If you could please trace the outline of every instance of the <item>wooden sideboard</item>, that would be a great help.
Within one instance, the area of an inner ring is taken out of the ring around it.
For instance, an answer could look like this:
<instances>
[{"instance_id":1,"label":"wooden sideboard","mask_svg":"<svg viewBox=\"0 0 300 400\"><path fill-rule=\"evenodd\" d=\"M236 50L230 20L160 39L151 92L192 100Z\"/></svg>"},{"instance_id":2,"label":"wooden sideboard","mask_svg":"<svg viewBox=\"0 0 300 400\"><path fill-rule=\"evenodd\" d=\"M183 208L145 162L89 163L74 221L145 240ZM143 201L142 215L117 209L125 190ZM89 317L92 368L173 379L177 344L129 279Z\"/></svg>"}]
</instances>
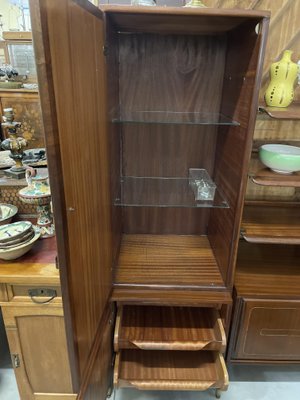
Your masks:
<instances>
[{"instance_id":1,"label":"wooden sideboard","mask_svg":"<svg viewBox=\"0 0 300 400\"><path fill-rule=\"evenodd\" d=\"M21 400L39 400L57 398L64 400L76 399L71 380L69 357L68 357L64 317L61 294L59 273L56 267L55 259L57 254L55 238L38 241L29 253L14 261L0 261L0 302L14 370ZM50 297L45 295L50 288Z\"/></svg>"}]
</instances>

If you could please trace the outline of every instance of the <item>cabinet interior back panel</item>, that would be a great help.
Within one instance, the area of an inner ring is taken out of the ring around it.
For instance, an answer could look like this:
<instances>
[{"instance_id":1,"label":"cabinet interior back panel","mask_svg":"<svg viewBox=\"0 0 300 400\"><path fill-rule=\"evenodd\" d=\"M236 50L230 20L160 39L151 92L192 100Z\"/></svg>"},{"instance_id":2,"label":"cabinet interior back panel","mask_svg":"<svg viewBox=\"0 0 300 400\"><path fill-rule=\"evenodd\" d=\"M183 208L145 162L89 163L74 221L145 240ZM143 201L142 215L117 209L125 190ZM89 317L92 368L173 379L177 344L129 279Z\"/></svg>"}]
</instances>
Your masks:
<instances>
[{"instance_id":1,"label":"cabinet interior back panel","mask_svg":"<svg viewBox=\"0 0 300 400\"><path fill-rule=\"evenodd\" d=\"M226 48L226 35L207 36L191 35L119 34L119 88L120 114L125 117L135 111L156 111L218 113L221 100ZM213 177L217 126L207 125L161 124L133 123L123 125L121 129L122 141L121 171L123 176L143 176L188 177L188 168L205 168ZM135 209L123 209L124 231L128 233L152 233L205 234L209 214L208 210L157 209L145 208L141 210Z\"/></svg>"},{"instance_id":2,"label":"cabinet interior back panel","mask_svg":"<svg viewBox=\"0 0 300 400\"><path fill-rule=\"evenodd\" d=\"M181 112L185 111L194 112L218 112L222 88L226 48L226 35L206 36L186 35L130 34L119 34L120 101L121 112L132 111L170 111Z\"/></svg>"}]
</instances>

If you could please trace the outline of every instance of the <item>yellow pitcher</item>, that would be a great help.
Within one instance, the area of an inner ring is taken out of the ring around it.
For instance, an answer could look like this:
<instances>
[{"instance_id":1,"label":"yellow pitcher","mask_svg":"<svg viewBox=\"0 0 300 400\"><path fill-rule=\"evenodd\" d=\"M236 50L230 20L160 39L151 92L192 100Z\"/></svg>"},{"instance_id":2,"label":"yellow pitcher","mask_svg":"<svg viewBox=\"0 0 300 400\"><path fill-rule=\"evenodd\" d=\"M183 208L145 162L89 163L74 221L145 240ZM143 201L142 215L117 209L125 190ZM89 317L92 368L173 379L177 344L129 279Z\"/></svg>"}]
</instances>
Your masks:
<instances>
[{"instance_id":1,"label":"yellow pitcher","mask_svg":"<svg viewBox=\"0 0 300 400\"><path fill-rule=\"evenodd\" d=\"M284 50L283 56L281 60L271 65L270 76L271 74L271 80L265 94L265 101L268 106L276 107L280 107L284 108L289 106L293 100L294 96L294 87L298 72L298 65L291 60L292 50Z\"/></svg>"}]
</instances>

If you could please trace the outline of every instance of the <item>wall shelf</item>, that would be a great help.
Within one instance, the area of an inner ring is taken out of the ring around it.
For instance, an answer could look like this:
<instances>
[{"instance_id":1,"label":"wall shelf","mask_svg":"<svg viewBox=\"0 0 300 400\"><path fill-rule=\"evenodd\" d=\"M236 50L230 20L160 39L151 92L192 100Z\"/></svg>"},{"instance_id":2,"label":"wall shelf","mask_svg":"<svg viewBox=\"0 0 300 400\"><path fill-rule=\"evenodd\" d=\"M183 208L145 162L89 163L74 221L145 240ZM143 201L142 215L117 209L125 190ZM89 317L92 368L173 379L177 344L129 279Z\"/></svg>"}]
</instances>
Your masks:
<instances>
[{"instance_id":1,"label":"wall shelf","mask_svg":"<svg viewBox=\"0 0 300 400\"><path fill-rule=\"evenodd\" d=\"M265 244L250 244L244 241L240 241L235 279L235 286L239 296L244 297L258 298L263 297L280 299L291 298L300 298L299 288L300 284L300 270L299 266L300 250L300 246L293 246Z\"/></svg>"},{"instance_id":2,"label":"wall shelf","mask_svg":"<svg viewBox=\"0 0 300 400\"><path fill-rule=\"evenodd\" d=\"M269 107L265 105L260 105L259 107L259 111L267 114L272 118L276 119L289 120L300 120L300 103L294 102L289 107L283 108L273 107Z\"/></svg>"},{"instance_id":3,"label":"wall shelf","mask_svg":"<svg viewBox=\"0 0 300 400\"><path fill-rule=\"evenodd\" d=\"M217 188L215 193L214 200L195 200L195 196L190 184L189 178L181 178L149 177L125 176L120 179L121 191L121 197L115 200L115 205L120 206L145 207L165 207L212 208L229 208L228 204Z\"/></svg>"},{"instance_id":4,"label":"wall shelf","mask_svg":"<svg viewBox=\"0 0 300 400\"><path fill-rule=\"evenodd\" d=\"M292 244L300 244L300 211L299 207L281 206L245 206L242 222L241 233L243 237L247 242L254 243Z\"/></svg>"},{"instance_id":5,"label":"wall shelf","mask_svg":"<svg viewBox=\"0 0 300 400\"><path fill-rule=\"evenodd\" d=\"M254 174L250 174L250 177L253 182L259 185L266 186L271 186L292 187L300 187L300 173L298 172L291 174L281 174L274 172L268 168L265 168L260 170Z\"/></svg>"}]
</instances>

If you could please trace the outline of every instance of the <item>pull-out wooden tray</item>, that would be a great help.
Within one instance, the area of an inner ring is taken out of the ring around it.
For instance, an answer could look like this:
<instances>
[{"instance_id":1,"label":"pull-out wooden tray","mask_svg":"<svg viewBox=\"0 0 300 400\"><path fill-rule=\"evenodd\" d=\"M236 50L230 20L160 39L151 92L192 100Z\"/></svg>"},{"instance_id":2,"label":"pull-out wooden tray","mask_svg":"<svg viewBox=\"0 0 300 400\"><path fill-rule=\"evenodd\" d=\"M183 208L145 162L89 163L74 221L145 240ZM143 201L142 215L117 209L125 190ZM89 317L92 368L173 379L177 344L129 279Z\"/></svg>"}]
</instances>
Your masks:
<instances>
[{"instance_id":1,"label":"pull-out wooden tray","mask_svg":"<svg viewBox=\"0 0 300 400\"><path fill-rule=\"evenodd\" d=\"M176 307L140 306L120 306L118 310L114 340L114 346L116 353L121 349L163 350L179 350L186 351L209 350L224 351L226 346L226 337L222 322L216 309L210 308Z\"/></svg>"},{"instance_id":2,"label":"pull-out wooden tray","mask_svg":"<svg viewBox=\"0 0 300 400\"><path fill-rule=\"evenodd\" d=\"M143 390L206 390L210 388L217 388L222 390L226 390L228 386L228 375L223 357L220 353L216 352L208 351L191 352L187 351L157 351L135 350L122 350L116 357L114 376L114 383L115 387L134 387Z\"/></svg>"}]
</instances>

